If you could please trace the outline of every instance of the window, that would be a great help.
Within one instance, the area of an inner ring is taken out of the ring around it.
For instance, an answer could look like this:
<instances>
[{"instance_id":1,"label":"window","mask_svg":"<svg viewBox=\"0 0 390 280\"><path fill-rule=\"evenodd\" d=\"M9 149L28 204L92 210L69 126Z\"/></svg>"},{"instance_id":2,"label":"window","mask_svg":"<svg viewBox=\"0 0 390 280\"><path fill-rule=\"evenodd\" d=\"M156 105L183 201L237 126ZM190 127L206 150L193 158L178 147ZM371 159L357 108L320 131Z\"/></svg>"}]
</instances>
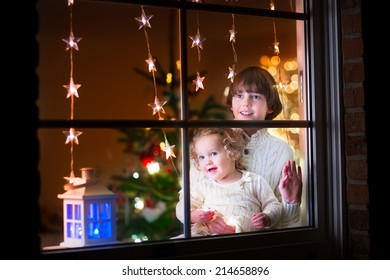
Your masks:
<instances>
[{"instance_id":1,"label":"window","mask_svg":"<svg viewBox=\"0 0 390 280\"><path fill-rule=\"evenodd\" d=\"M42 182L40 203L43 223L47 228L56 227L55 221L62 221L61 201L56 197L63 192L64 178L86 166L96 168L96 175L116 194L117 236L119 243L92 247L77 254L92 254L95 259L101 250L112 250L120 255L137 248L137 256L148 257L148 247L180 248L178 255L219 254L227 237L232 251L244 249L253 253L264 252L280 257L279 248L289 248L282 252L284 257L321 257L339 253L342 248L342 210L335 211L340 202L336 196L343 194L337 189L342 179L334 172L340 164L339 127L333 126L327 130L325 124L334 119L338 123L338 83L336 25L327 21L337 7L310 1L211 1L89 1L76 1L72 7L44 0L37 4L40 15L40 62L38 70L40 81L40 95L39 102L41 125L39 132L41 155L40 169ZM220 127L267 128L270 133L286 141L294 151L294 157L302 167L304 188L300 221L291 228L268 231L196 238L189 237L189 206L187 201L184 212L185 222L181 223L174 215L178 192L182 187L187 199L190 191L189 150L192 129L198 127ZM275 120L256 122L234 120L226 107L226 91L231 82L228 71L242 69L250 65L256 65L267 69L274 77L278 84L283 111ZM64 236L58 230L54 237L42 232L43 254L76 254L69 248L56 247ZM78 40L79 50L66 49L66 44L60 40L69 37L70 29ZM81 133L77 143L64 143L64 136L70 127ZM78 86L78 97L66 98L69 75ZM150 28L135 20L143 14L149 16ZM323 27L318 19L322 19L329 24L327 32L321 33ZM228 35L233 29L237 31L236 41L232 42ZM203 40L201 46L194 44L194 40L199 34ZM259 245L254 248L243 243L249 241ZM336 250L325 248L328 243L335 244ZM155 62L156 71L150 71L150 62ZM177 239L170 238L182 233L184 237ZM158 110L158 105L163 106L164 110ZM96 204L96 211L103 207Z\"/></svg>"}]
</instances>

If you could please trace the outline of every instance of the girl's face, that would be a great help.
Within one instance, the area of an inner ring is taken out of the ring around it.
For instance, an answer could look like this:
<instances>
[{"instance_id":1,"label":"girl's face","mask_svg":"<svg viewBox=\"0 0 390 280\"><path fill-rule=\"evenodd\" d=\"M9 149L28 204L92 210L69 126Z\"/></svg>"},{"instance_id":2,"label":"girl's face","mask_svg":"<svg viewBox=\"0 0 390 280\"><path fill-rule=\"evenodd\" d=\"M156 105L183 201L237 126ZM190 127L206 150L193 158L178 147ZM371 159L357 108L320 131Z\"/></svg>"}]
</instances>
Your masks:
<instances>
[{"instance_id":1,"label":"girl's face","mask_svg":"<svg viewBox=\"0 0 390 280\"><path fill-rule=\"evenodd\" d=\"M200 171L207 175L211 178L219 183L229 183L233 182L237 180L235 172L235 163L233 159L228 158L227 154L221 142L221 136L214 134L201 137L195 143L195 149L197 156Z\"/></svg>"},{"instance_id":2,"label":"girl's face","mask_svg":"<svg viewBox=\"0 0 390 280\"><path fill-rule=\"evenodd\" d=\"M272 112L268 107L266 99L264 95L260 93L247 92L243 92L239 91L233 96L232 101L232 111L235 120L265 120L266 114Z\"/></svg>"}]
</instances>

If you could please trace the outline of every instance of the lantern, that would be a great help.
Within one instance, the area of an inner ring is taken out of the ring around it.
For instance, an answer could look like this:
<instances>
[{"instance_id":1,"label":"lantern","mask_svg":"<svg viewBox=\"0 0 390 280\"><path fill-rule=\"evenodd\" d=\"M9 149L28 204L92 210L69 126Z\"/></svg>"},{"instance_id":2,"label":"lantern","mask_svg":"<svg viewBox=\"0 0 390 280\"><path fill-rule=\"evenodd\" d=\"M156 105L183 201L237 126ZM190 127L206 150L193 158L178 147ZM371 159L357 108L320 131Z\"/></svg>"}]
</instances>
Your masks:
<instances>
[{"instance_id":1,"label":"lantern","mask_svg":"<svg viewBox=\"0 0 390 280\"><path fill-rule=\"evenodd\" d=\"M116 208L115 204L116 194L107 189L103 184L95 180L95 170L92 168L81 168L82 175L81 180L66 184L64 188L66 192L58 195L58 198L63 199L63 223L64 241L59 245L66 247L78 247L105 244L116 243Z\"/></svg>"}]
</instances>

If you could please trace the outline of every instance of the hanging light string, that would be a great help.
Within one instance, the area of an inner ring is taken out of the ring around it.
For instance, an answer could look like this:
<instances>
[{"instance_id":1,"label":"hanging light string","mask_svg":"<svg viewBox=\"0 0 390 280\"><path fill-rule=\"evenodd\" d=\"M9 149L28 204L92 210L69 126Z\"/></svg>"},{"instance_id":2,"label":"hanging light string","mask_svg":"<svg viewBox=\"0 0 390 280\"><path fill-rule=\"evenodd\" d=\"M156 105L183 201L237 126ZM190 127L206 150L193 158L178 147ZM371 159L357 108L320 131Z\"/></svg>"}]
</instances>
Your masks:
<instances>
[{"instance_id":1,"label":"hanging light string","mask_svg":"<svg viewBox=\"0 0 390 280\"><path fill-rule=\"evenodd\" d=\"M134 19L139 23L139 30L144 27L144 32L146 41L148 57L145 61L147 62L149 72L151 72L153 77L154 93L154 103L147 104L153 109L153 115L158 114L158 120L164 120L161 114L166 112L163 107L168 101L161 101L158 99L156 78L155 77L155 73L157 70L155 65L156 59L154 59L151 52L149 36L146 27L151 28L152 27L149 21L152 19L153 15L146 15L145 11L143 6L141 4L141 16ZM170 145L165 132L164 129L161 129L164 137L164 142L160 146L161 150L165 152L166 156L166 160L170 159L173 167L179 177L179 174L175 165L172 158L177 156L174 153L173 149L176 145Z\"/></svg>"},{"instance_id":2,"label":"hanging light string","mask_svg":"<svg viewBox=\"0 0 390 280\"><path fill-rule=\"evenodd\" d=\"M78 90L81 86L81 84L75 84L73 77L73 50L79 51L78 42L83 38L75 37L73 31L73 12L74 0L68 0L69 13L70 17L70 30L69 37L61 39L66 43L66 51L69 51L70 63L70 81L68 85L62 85L67 91L67 98L70 98L71 102L70 111L70 119L73 120L74 118L74 97L79 97ZM63 131L66 137L65 145L66 144L70 143L70 177L63 177L69 181L70 185L74 183L76 178L74 174L74 143L79 144L78 140L78 136L84 132L78 131L77 132L74 128L70 128L69 131Z\"/></svg>"},{"instance_id":3,"label":"hanging light string","mask_svg":"<svg viewBox=\"0 0 390 280\"><path fill-rule=\"evenodd\" d=\"M229 31L230 35L229 36L229 42L231 42L231 45L233 53L233 63L232 67L228 67L228 71L229 71L227 78L228 79L230 79L233 84L234 78L236 74L235 70L236 66L238 60L237 55L235 48L236 36L237 33L235 27L235 16L236 15L232 14L232 27ZM230 0L230 3L233 7L233 4L234 0ZM227 1L229 0L225 0Z\"/></svg>"},{"instance_id":4,"label":"hanging light string","mask_svg":"<svg viewBox=\"0 0 390 280\"><path fill-rule=\"evenodd\" d=\"M281 66L280 51L280 43L277 38L276 25L274 18L273 21L273 31L274 35L273 48L274 54L277 58L277 71L278 75L276 88L277 88L280 97L283 104L282 108L282 112L285 119L286 117L286 110L287 106L285 106L288 100L284 94L283 95L284 86L282 82L281 73L281 69L280 64ZM282 128L282 132L285 136L288 141L290 141L290 136L288 132L288 129L284 128ZM270 8L271 10L275 10L275 5L273 1L274 0L270 0Z\"/></svg>"},{"instance_id":5,"label":"hanging light string","mask_svg":"<svg viewBox=\"0 0 390 280\"><path fill-rule=\"evenodd\" d=\"M157 70L155 65L156 59L154 59L152 55L150 46L150 42L148 34L146 27L151 28L153 28L152 27L149 21L150 21L153 16L154 15L146 15L143 7L141 4L141 15L140 17L136 17L135 20L137 20L139 24L139 29L144 29L145 38L147 47L148 58L144 61L147 63L149 72L153 73L152 74L154 87L154 101L155 102L147 104L153 109L153 115L158 114L159 121L164 119L161 114L162 113L166 114L165 113L165 111L163 107L166 103L168 101L164 101L160 102L158 98L157 90L157 86L156 82L155 73Z\"/></svg>"},{"instance_id":6,"label":"hanging light string","mask_svg":"<svg viewBox=\"0 0 390 280\"><path fill-rule=\"evenodd\" d=\"M279 56L280 52L280 43L277 38L276 26L275 19L273 19L273 31L274 35L273 48L274 56L276 56L278 64L277 63L278 80L277 84L278 90L282 90L283 84L282 86L281 77L280 63L281 61ZM270 0L270 10L275 10L275 5L273 0Z\"/></svg>"},{"instance_id":7,"label":"hanging light string","mask_svg":"<svg viewBox=\"0 0 390 280\"><path fill-rule=\"evenodd\" d=\"M199 20L199 11L197 11L196 17L197 31L196 35L188 37L192 40L192 43L191 48L192 48L196 47L197 51L197 75L196 79L192 80L195 85L195 92L197 92L200 88L204 89L203 81L206 77L201 77L198 68L199 70L199 66L201 59L201 50L203 50L203 43L206 39L200 34L200 30L199 25L200 27ZM201 1L197 1L193 0L193 2L201 3Z\"/></svg>"}]
</instances>

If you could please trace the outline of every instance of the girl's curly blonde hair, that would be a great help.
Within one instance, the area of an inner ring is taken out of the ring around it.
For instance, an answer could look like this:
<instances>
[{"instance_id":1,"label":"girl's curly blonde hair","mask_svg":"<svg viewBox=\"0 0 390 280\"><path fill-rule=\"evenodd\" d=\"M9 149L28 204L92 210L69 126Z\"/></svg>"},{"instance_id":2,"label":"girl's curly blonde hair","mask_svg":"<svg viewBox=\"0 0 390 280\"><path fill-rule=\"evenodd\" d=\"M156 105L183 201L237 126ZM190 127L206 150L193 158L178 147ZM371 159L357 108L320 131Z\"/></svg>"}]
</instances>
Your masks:
<instances>
[{"instance_id":1,"label":"girl's curly blonde hair","mask_svg":"<svg viewBox=\"0 0 390 280\"><path fill-rule=\"evenodd\" d=\"M232 128L198 128L194 130L193 135L192 141L190 145L190 157L194 160L197 167L199 166L199 163L195 149L195 143L202 137L212 135L218 135L225 150L227 154L228 158L235 160L235 165L237 169L243 169L240 163L240 159L242 158L245 145L244 138L240 131Z\"/></svg>"}]
</instances>

